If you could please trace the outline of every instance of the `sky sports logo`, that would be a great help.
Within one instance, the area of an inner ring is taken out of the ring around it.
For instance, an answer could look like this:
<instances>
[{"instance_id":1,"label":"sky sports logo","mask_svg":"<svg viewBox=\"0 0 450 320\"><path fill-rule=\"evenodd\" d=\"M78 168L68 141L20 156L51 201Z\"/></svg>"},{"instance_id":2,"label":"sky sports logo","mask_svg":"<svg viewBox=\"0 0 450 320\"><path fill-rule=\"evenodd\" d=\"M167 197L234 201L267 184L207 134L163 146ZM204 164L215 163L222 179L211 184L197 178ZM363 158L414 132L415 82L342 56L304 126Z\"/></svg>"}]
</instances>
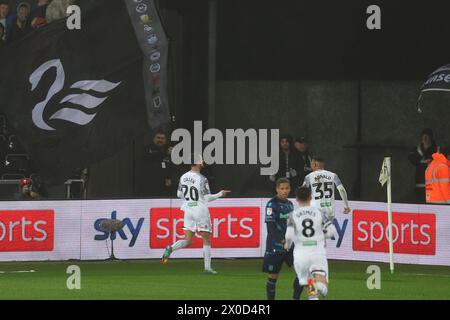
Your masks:
<instances>
[{"instance_id":1,"label":"sky sports logo","mask_svg":"<svg viewBox=\"0 0 450 320\"><path fill-rule=\"evenodd\" d=\"M145 219L144 218L140 218L134 221L128 217L121 219L117 217L117 211L113 211L110 216L110 218L105 218L97 219L94 223L94 229L100 233L94 236L95 241L103 241L108 239L112 240L116 240L118 235L120 239L129 241L128 246L130 247L134 247L140 233L143 224ZM120 230L116 232L111 232L104 230L101 226L102 222L109 219L119 219L123 221L124 227Z\"/></svg>"},{"instance_id":2,"label":"sky sports logo","mask_svg":"<svg viewBox=\"0 0 450 320\"><path fill-rule=\"evenodd\" d=\"M211 216L211 221L213 226L212 241L212 245L216 248L258 248L260 245L260 228L261 215L259 207L213 207L209 209ZM183 225L183 220L184 212L177 208L152 208L149 215L150 231L147 239L150 249L162 249L171 244L177 240L184 238ZM134 247L139 238L145 221L144 217L133 218L127 217L124 218L120 217L117 211L113 211L109 217L101 218L94 221L94 229L98 232L94 236L94 240L98 241L113 240L119 240L128 241L128 247ZM101 228L102 222L108 219L119 219L123 221L124 225L123 229L116 232L109 232ZM200 237L196 236L195 240L190 248L202 248L202 242Z\"/></svg>"},{"instance_id":3,"label":"sky sports logo","mask_svg":"<svg viewBox=\"0 0 450 320\"><path fill-rule=\"evenodd\" d=\"M436 214L400 213L393 212L393 233L394 253L420 255L436 255ZM389 252L388 233L388 219L387 212L380 211L360 210L353 211L353 251L381 252Z\"/></svg>"},{"instance_id":4,"label":"sky sports logo","mask_svg":"<svg viewBox=\"0 0 450 320\"><path fill-rule=\"evenodd\" d=\"M54 210L5 210L0 212L0 252L53 251L54 245Z\"/></svg>"}]
</instances>

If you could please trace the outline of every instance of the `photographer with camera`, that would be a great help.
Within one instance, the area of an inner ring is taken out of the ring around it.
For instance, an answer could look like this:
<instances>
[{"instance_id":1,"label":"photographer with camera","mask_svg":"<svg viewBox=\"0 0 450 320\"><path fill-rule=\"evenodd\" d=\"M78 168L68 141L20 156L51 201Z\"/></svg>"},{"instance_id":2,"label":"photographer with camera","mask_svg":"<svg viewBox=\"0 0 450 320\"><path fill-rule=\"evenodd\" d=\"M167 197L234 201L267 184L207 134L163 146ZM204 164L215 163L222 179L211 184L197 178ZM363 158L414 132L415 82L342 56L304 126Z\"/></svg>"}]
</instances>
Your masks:
<instances>
[{"instance_id":1,"label":"photographer with camera","mask_svg":"<svg viewBox=\"0 0 450 320\"><path fill-rule=\"evenodd\" d=\"M41 195L40 195L37 187L33 184L33 180L28 178L23 178L25 179L21 179L19 185L20 189L20 193L19 194L16 198L16 200L22 201L39 200L41 199Z\"/></svg>"}]
</instances>

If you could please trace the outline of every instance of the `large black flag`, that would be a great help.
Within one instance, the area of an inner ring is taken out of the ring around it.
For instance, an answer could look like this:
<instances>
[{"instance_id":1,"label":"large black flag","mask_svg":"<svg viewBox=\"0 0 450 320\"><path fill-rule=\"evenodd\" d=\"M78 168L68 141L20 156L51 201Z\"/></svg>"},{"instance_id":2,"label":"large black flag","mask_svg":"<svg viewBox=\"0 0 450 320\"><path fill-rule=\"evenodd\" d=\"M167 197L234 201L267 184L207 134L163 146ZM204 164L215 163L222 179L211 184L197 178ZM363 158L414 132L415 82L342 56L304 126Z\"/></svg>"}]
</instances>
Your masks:
<instances>
[{"instance_id":1,"label":"large black flag","mask_svg":"<svg viewBox=\"0 0 450 320\"><path fill-rule=\"evenodd\" d=\"M80 0L79 4L82 10L82 21L81 30L68 30L65 20L56 21L7 46L0 55L2 63L0 77L0 110L6 114L11 124L35 163L41 175L52 183L60 183L69 177L76 168L82 168L116 153L118 149L127 145L135 138L148 130L142 69L143 59L124 1L98 0Z\"/></svg>"},{"instance_id":2,"label":"large black flag","mask_svg":"<svg viewBox=\"0 0 450 320\"><path fill-rule=\"evenodd\" d=\"M424 84L422 85L417 105L419 113L423 111L423 104L422 99L425 93L436 92L445 92L450 93L450 64L448 64L439 68L431 73L428 77Z\"/></svg>"}]
</instances>

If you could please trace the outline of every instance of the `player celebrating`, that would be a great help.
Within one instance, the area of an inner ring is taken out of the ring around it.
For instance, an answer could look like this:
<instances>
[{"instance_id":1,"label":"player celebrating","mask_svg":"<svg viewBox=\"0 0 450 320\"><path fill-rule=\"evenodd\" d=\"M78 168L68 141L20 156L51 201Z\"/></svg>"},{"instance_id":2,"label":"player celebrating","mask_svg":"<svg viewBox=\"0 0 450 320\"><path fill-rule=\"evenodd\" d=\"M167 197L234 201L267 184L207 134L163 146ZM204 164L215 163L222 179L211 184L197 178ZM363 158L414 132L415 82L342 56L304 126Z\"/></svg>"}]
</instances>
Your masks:
<instances>
[{"instance_id":1,"label":"player celebrating","mask_svg":"<svg viewBox=\"0 0 450 320\"><path fill-rule=\"evenodd\" d=\"M285 236L289 214L293 211L294 207L291 201L287 200L291 189L289 180L285 178L281 178L276 181L276 196L267 203L266 208L265 220L267 227L267 232L266 249L263 266L263 272L268 273L268 277L266 286L267 300L274 300L276 292L276 284L283 262L285 262L291 268L293 261L292 250L284 249L285 240ZM298 279L294 279L294 299L299 299L301 288L298 283Z\"/></svg>"},{"instance_id":2,"label":"player celebrating","mask_svg":"<svg viewBox=\"0 0 450 320\"><path fill-rule=\"evenodd\" d=\"M350 213L350 210L348 202L347 193L337 174L329 171L325 170L325 161L319 157L314 157L311 163L312 173L308 174L305 178L303 186L311 188L312 196L311 204L321 209L325 214L328 221L332 221L335 216L335 211L334 206L335 198L334 185L335 185L344 203L344 214Z\"/></svg>"},{"instance_id":3,"label":"player celebrating","mask_svg":"<svg viewBox=\"0 0 450 320\"><path fill-rule=\"evenodd\" d=\"M203 159L199 156L193 156L194 160L190 171L184 174L180 179L177 196L184 200L181 209L184 213L184 228L185 238L176 242L166 248L162 258L162 263L166 264L172 252L191 245L196 232L199 232L203 240L204 263L205 273L210 274L217 274L217 272L211 268L211 246L210 235L212 228L209 211L207 207L207 203L224 196L230 192L229 190L222 190L216 194L211 194L207 178L200 173L204 165Z\"/></svg>"},{"instance_id":4,"label":"player celebrating","mask_svg":"<svg viewBox=\"0 0 450 320\"><path fill-rule=\"evenodd\" d=\"M309 300L318 300L318 295L326 296L328 291L328 266L325 247L325 238L331 238L337 234L336 230L331 221L325 222L327 219L319 208L311 206L311 190L306 187L301 187L296 190L296 198L300 207L290 214L286 235L285 247L288 248L294 243L294 266L301 289L305 286L309 286Z\"/></svg>"}]
</instances>

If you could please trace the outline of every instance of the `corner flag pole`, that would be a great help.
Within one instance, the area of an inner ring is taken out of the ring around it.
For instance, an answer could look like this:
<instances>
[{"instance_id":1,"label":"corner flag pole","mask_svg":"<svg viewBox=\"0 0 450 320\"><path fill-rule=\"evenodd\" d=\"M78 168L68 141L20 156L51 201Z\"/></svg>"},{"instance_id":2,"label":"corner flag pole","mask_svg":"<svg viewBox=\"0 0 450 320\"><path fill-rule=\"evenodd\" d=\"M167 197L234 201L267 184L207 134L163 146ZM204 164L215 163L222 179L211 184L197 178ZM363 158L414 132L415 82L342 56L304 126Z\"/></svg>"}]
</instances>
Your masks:
<instances>
[{"instance_id":1,"label":"corner flag pole","mask_svg":"<svg viewBox=\"0 0 450 320\"><path fill-rule=\"evenodd\" d=\"M392 202L391 181L391 157L385 157L383 162L379 180L382 186L387 182L387 194L388 216L388 233L389 249L389 253L390 271L393 275L394 272L393 251L393 247L392 214L392 210L391 206Z\"/></svg>"},{"instance_id":2,"label":"corner flag pole","mask_svg":"<svg viewBox=\"0 0 450 320\"><path fill-rule=\"evenodd\" d=\"M393 251L393 237L392 216L392 210L391 206L392 202L391 179L392 178L391 173L391 159L392 158L388 157L386 158L387 162L388 177L387 186L387 199L388 211L388 215L389 243L389 251L390 271L392 275L394 272Z\"/></svg>"}]
</instances>

